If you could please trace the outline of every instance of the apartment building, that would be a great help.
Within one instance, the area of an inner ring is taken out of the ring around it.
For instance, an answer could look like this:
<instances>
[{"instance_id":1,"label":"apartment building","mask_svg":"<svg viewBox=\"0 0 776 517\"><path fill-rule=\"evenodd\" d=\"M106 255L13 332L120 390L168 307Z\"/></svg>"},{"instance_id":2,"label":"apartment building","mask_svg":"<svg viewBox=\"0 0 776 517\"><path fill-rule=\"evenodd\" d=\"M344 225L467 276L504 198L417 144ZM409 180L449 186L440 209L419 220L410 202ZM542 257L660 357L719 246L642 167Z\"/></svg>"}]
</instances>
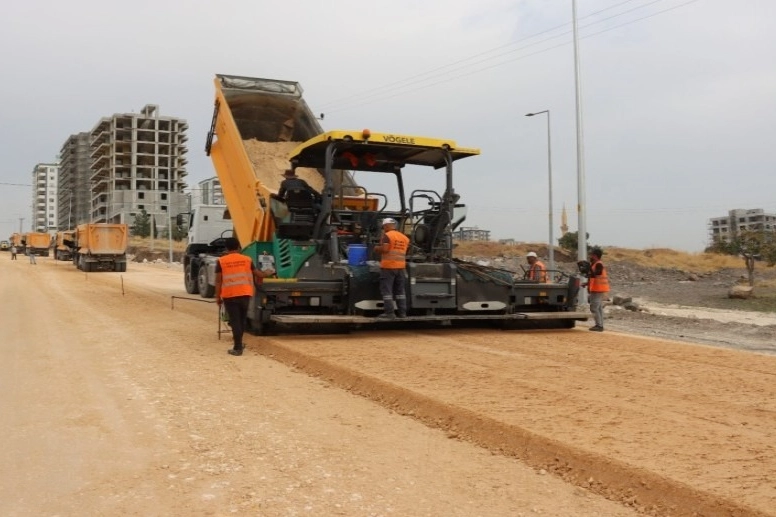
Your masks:
<instances>
[{"instance_id":1,"label":"apartment building","mask_svg":"<svg viewBox=\"0 0 776 517\"><path fill-rule=\"evenodd\" d=\"M453 238L460 241L490 241L490 231L481 229L477 227L462 227L453 232Z\"/></svg>"},{"instance_id":2,"label":"apartment building","mask_svg":"<svg viewBox=\"0 0 776 517\"><path fill-rule=\"evenodd\" d=\"M70 136L61 147L60 152L58 191L58 222L57 227L60 231L74 228L79 224L90 222L91 214L91 197L90 180L92 172L90 166L90 132L81 132Z\"/></svg>"},{"instance_id":3,"label":"apartment building","mask_svg":"<svg viewBox=\"0 0 776 517\"><path fill-rule=\"evenodd\" d=\"M220 182L215 176L199 182L198 181L197 187L192 189L191 200L192 206L203 205L225 205L225 201L223 195Z\"/></svg>"},{"instance_id":4,"label":"apartment building","mask_svg":"<svg viewBox=\"0 0 776 517\"><path fill-rule=\"evenodd\" d=\"M57 186L59 165L55 163L39 163L34 166L32 173L32 187L33 191L32 200L32 207L31 230L38 232L49 232L54 233L57 228Z\"/></svg>"},{"instance_id":5,"label":"apartment building","mask_svg":"<svg viewBox=\"0 0 776 517\"><path fill-rule=\"evenodd\" d=\"M152 218L159 233L164 231L177 214L188 211L187 196L182 192L186 187L187 122L180 118L161 116L157 105L148 104L138 113L117 114L101 119L90 132L91 166L91 222L134 223L134 216L145 210Z\"/></svg>"},{"instance_id":6,"label":"apartment building","mask_svg":"<svg viewBox=\"0 0 776 517\"><path fill-rule=\"evenodd\" d=\"M772 233L776 233L776 214L767 213L762 209L735 209L729 211L728 215L723 217L711 218L708 223L709 231L709 239L710 243L721 241L728 242L736 238L741 231L759 231Z\"/></svg>"}]
</instances>

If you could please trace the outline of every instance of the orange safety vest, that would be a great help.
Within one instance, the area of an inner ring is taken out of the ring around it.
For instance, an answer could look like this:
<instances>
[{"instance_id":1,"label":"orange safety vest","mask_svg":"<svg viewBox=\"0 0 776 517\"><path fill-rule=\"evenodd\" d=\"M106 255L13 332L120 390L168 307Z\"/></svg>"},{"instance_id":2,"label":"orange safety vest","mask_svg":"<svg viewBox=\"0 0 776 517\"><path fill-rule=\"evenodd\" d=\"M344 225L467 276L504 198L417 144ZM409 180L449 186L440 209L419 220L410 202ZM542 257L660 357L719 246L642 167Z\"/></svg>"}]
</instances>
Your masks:
<instances>
[{"instance_id":1,"label":"orange safety vest","mask_svg":"<svg viewBox=\"0 0 776 517\"><path fill-rule=\"evenodd\" d=\"M253 281L253 276L251 268L252 262L250 258L239 253L230 253L219 258L219 263L221 267L222 281L220 294L222 298L231 298L241 296L251 296L254 294Z\"/></svg>"},{"instance_id":2,"label":"orange safety vest","mask_svg":"<svg viewBox=\"0 0 776 517\"><path fill-rule=\"evenodd\" d=\"M537 259L537 260L534 264L530 266L528 273L528 279L546 283L547 281L546 267L542 262Z\"/></svg>"},{"instance_id":3,"label":"orange safety vest","mask_svg":"<svg viewBox=\"0 0 776 517\"><path fill-rule=\"evenodd\" d=\"M600 275L590 276L588 280L588 289L591 293L595 292L602 293L608 292L610 291L607 271L602 262L598 261L591 265L591 271L597 264L601 265L602 271Z\"/></svg>"},{"instance_id":4,"label":"orange safety vest","mask_svg":"<svg viewBox=\"0 0 776 517\"><path fill-rule=\"evenodd\" d=\"M389 251L382 254L380 265L381 269L406 269L406 254L409 243L409 238L400 232L394 230L390 230L385 235L389 240Z\"/></svg>"}]
</instances>

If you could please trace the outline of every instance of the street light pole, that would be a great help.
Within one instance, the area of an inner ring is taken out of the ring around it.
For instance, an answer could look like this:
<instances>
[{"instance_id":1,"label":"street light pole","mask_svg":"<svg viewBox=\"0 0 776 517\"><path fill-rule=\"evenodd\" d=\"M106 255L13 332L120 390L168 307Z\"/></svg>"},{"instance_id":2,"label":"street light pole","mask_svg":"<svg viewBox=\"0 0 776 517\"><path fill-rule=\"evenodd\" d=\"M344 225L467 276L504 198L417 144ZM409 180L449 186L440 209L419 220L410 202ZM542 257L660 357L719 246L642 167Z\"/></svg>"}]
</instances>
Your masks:
<instances>
[{"instance_id":1,"label":"street light pole","mask_svg":"<svg viewBox=\"0 0 776 517\"><path fill-rule=\"evenodd\" d=\"M575 83L576 106L577 153L578 227L578 261L587 260L586 197L585 174L584 146L583 127L580 60L576 0L572 0L572 13ZM588 301L587 291L583 289L579 292L578 304L583 305Z\"/></svg>"},{"instance_id":2,"label":"street light pole","mask_svg":"<svg viewBox=\"0 0 776 517\"><path fill-rule=\"evenodd\" d=\"M551 133L550 110L545 110L538 112L525 114L529 117L542 114L547 114L547 132L548 172L549 194L549 267L549 277L550 281L554 281L555 262L554 259L554 233L553 210L553 191L551 149Z\"/></svg>"}]
</instances>

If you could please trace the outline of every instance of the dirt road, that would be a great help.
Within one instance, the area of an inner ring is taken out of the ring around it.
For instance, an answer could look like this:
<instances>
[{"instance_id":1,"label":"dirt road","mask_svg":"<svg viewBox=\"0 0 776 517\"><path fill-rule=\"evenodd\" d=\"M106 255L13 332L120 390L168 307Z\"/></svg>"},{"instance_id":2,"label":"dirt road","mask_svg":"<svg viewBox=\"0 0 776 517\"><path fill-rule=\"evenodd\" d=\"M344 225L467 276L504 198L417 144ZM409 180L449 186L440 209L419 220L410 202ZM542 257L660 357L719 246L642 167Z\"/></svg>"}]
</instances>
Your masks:
<instances>
[{"instance_id":1,"label":"dirt road","mask_svg":"<svg viewBox=\"0 0 776 517\"><path fill-rule=\"evenodd\" d=\"M327 336L247 337L247 354L237 359L226 354L228 339L217 340L215 305L180 300L170 309L170 295L184 295L180 270L132 263L126 273L83 273L51 259L39 259L37 267L0 254L0 313L3 336L0 347L0 448L0 515L334 515L493 516L516 515L776 515L776 357L612 333L468 330L404 331Z\"/></svg>"}]
</instances>

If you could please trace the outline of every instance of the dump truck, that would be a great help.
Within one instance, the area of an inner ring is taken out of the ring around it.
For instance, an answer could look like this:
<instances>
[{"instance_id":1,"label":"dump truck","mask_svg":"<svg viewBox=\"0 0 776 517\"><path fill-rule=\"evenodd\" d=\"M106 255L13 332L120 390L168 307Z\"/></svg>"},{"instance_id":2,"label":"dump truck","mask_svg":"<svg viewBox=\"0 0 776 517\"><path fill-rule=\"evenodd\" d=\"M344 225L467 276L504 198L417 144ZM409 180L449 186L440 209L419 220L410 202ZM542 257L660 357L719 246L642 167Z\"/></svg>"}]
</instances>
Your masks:
<instances>
[{"instance_id":1,"label":"dump truck","mask_svg":"<svg viewBox=\"0 0 776 517\"><path fill-rule=\"evenodd\" d=\"M212 297L214 293L214 278L207 277L207 264L215 261L217 257L225 253L225 238L233 236L233 226L225 205L199 205L192 208L188 215L187 247L183 256L184 282L187 293L192 294L200 293L202 297ZM212 274L214 277L214 265Z\"/></svg>"},{"instance_id":2,"label":"dump truck","mask_svg":"<svg viewBox=\"0 0 776 517\"><path fill-rule=\"evenodd\" d=\"M23 234L22 239L25 245L26 250L31 254L39 256L49 256L49 251L51 243L51 236L45 232L30 232Z\"/></svg>"},{"instance_id":3,"label":"dump truck","mask_svg":"<svg viewBox=\"0 0 776 517\"><path fill-rule=\"evenodd\" d=\"M23 237L21 233L12 233L9 239L11 247L16 247L18 254L25 254L25 246L23 241Z\"/></svg>"},{"instance_id":4,"label":"dump truck","mask_svg":"<svg viewBox=\"0 0 776 517\"><path fill-rule=\"evenodd\" d=\"M6 240L2 240L1 242L0 240L0 251L8 251L10 248L10 241Z\"/></svg>"},{"instance_id":5,"label":"dump truck","mask_svg":"<svg viewBox=\"0 0 776 517\"><path fill-rule=\"evenodd\" d=\"M217 132L219 141L210 155L218 164L216 169L224 171L228 167L238 167L236 171L227 173L231 179L222 189L228 189L233 205L220 215L209 207L210 220L196 220L206 213L193 211L189 233L189 242L183 258L184 268L184 284L187 292L208 298L214 295L216 261L225 251L223 238L234 225L240 225L244 234L271 234L274 228L272 219L267 216L268 207L253 210L257 200L252 194L257 188L261 189L265 197L278 191L284 169L289 168L288 155L297 145L323 132L318 118L304 101L302 87L295 81L256 78L219 74L215 77L216 97L211 127L206 145L210 150ZM299 171L300 176L319 191L323 185L323 170L308 169ZM356 185L351 175L344 171L338 171L334 180L349 190ZM241 214L237 221L230 217L230 212L235 209ZM214 232L212 242L205 235L206 231Z\"/></svg>"},{"instance_id":6,"label":"dump truck","mask_svg":"<svg viewBox=\"0 0 776 517\"><path fill-rule=\"evenodd\" d=\"M58 261L70 261L73 257L73 248L66 243L74 244L75 230L67 230L65 231L59 231L56 233L54 247L54 258Z\"/></svg>"},{"instance_id":7,"label":"dump truck","mask_svg":"<svg viewBox=\"0 0 776 517\"><path fill-rule=\"evenodd\" d=\"M129 230L127 224L113 223L87 223L76 226L73 242L67 239L63 241L73 249L72 259L77 268L86 272L97 271L105 271L126 272L127 260L126 254Z\"/></svg>"},{"instance_id":8,"label":"dump truck","mask_svg":"<svg viewBox=\"0 0 776 517\"><path fill-rule=\"evenodd\" d=\"M503 328L540 327L571 328L589 315L575 310L581 279L575 274L561 282L543 283L515 278L512 272L459 260L453 257L453 232L466 218L466 209L454 187L454 162L480 154L478 149L459 147L455 141L392 133L374 133L368 130L338 130L319 134L296 146L288 155L289 166L302 175L314 171L320 178L321 205L310 199L280 199L273 186L260 181L245 148L245 138L260 132L266 141L272 141L266 130L294 132L293 120L279 125L272 116L274 112L243 87L240 91L228 91L219 77L216 81L216 108L206 148L213 161L241 249L258 267L265 256L273 257L278 278L266 278L250 304L248 319L252 331L263 334L274 330L333 327L338 330L372 326L450 325L479 323ZM376 317L384 311L379 287L379 264L373 250L381 242L381 220L390 216L411 240L406 266L408 317L385 323ZM438 187L429 179L426 186L407 190L403 177L410 172L413 178L440 178L439 169L444 179ZM344 181L357 173L362 187ZM381 186L370 190L369 183Z\"/></svg>"}]
</instances>

